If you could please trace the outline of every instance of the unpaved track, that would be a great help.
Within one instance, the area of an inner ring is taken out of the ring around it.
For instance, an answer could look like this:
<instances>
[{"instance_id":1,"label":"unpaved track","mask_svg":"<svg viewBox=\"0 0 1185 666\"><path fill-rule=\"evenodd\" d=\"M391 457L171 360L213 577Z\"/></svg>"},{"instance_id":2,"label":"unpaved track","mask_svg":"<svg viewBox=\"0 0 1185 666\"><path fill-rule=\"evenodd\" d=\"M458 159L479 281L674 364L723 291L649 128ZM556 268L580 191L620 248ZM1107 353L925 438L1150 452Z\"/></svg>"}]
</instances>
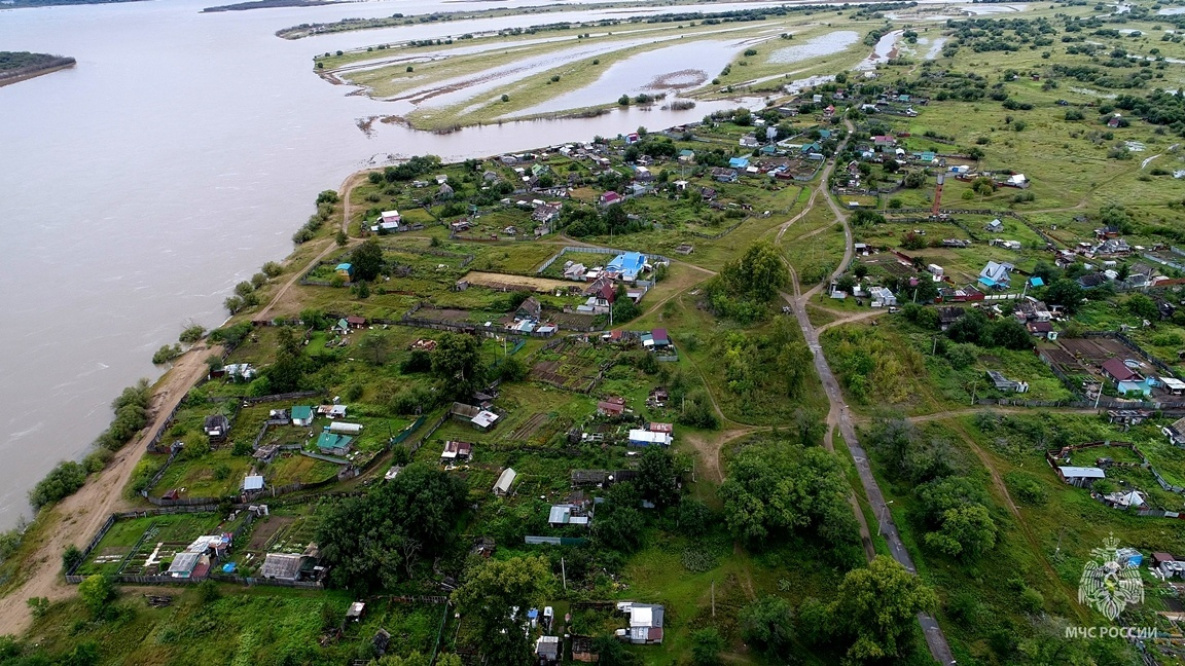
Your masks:
<instances>
[{"instance_id":1,"label":"unpaved track","mask_svg":"<svg viewBox=\"0 0 1185 666\"><path fill-rule=\"evenodd\" d=\"M802 331L806 343L812 354L815 368L830 404L827 420L829 427L836 426L855 463L857 472L866 497L878 521L878 530L889 546L891 556L907 570L916 575L916 568L900 537L887 503L871 470L869 457L859 443L854 425L837 380L830 368L819 343L819 331L811 324L806 309L806 302L826 284L827 279L804 293L791 266L791 275L794 294L782 293L783 298L790 305ZM841 210L827 191L827 178L836 164L834 156L824 170L808 206L801 215L809 211L818 196L824 196L837 221L842 224L845 236L845 249L843 258L830 278L834 279L843 272L853 256L853 237L846 213ZM917 617L927 644L934 659L941 664L953 663L953 656L946 638L933 616L927 613L919 613ZM848 134L835 153L840 154L854 129L850 121L844 119ZM866 544L866 553L872 552ZM776 239L781 240L781 232Z\"/></svg>"},{"instance_id":2,"label":"unpaved track","mask_svg":"<svg viewBox=\"0 0 1185 666\"><path fill-rule=\"evenodd\" d=\"M50 536L29 560L26 581L0 601L0 634L21 635L29 628L32 619L26 601L31 598L42 597L57 601L73 594L73 587L66 584L61 575L61 555L68 545L84 546L113 512L131 509L131 504L121 495L154 432L158 430L193 385L209 372L205 360L210 353L221 354L221 347L210 348L200 342L178 359L158 384L150 408L152 416L149 426L138 436L119 451L105 470L89 480L78 492L62 501L51 509L57 521Z\"/></svg>"},{"instance_id":3,"label":"unpaved track","mask_svg":"<svg viewBox=\"0 0 1185 666\"><path fill-rule=\"evenodd\" d=\"M303 267L296 271L289 279L275 294L269 303L253 317L253 321L260 322L267 322L270 318L270 313L302 276L314 267L327 256L335 250L341 249L334 240L328 240L324 249ZM369 171L353 174L343 182L339 192L339 197L343 204L342 220L339 228L348 233L348 227L351 214L350 196L354 188L365 180L368 176ZM346 247L359 242L359 239L350 239Z\"/></svg>"}]
</instances>

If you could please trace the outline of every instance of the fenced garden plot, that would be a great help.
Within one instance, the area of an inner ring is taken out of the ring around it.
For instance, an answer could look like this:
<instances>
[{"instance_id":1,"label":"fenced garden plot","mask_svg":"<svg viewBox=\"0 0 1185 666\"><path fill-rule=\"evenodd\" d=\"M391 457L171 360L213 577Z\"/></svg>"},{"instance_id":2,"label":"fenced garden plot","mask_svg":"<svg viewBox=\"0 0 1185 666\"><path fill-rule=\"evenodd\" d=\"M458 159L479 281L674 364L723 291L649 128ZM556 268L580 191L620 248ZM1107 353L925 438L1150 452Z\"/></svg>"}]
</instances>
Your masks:
<instances>
[{"instance_id":1,"label":"fenced garden plot","mask_svg":"<svg viewBox=\"0 0 1185 666\"><path fill-rule=\"evenodd\" d=\"M566 390L587 394L595 388L602 377L602 372L613 363L609 355L591 345L566 341L552 350L543 350L536 356L528 378L533 381L537 381Z\"/></svg>"}]
</instances>

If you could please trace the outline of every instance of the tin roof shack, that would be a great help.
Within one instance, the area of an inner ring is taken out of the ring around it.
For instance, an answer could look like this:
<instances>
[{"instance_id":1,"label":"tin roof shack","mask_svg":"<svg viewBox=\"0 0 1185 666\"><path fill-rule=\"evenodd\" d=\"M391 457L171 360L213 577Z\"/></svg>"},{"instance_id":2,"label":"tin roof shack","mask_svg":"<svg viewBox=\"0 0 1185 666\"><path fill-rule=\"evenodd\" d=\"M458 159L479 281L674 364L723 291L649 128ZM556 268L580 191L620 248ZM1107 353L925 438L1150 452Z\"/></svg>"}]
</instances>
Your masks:
<instances>
[{"instance_id":1,"label":"tin roof shack","mask_svg":"<svg viewBox=\"0 0 1185 666\"><path fill-rule=\"evenodd\" d=\"M260 576L266 579L286 581L295 581L299 579L303 555L293 554L268 553L260 572Z\"/></svg>"},{"instance_id":2,"label":"tin roof shack","mask_svg":"<svg viewBox=\"0 0 1185 666\"><path fill-rule=\"evenodd\" d=\"M630 446L646 447L651 445L670 446L673 440L672 436L668 433L656 432L640 429L630 429L628 437Z\"/></svg>"},{"instance_id":3,"label":"tin roof shack","mask_svg":"<svg viewBox=\"0 0 1185 666\"><path fill-rule=\"evenodd\" d=\"M619 639L635 644L663 644L663 634L664 607L660 605L641 604L633 602L627 601L617 603L617 609L629 617L629 628L617 630L616 634Z\"/></svg>"},{"instance_id":4,"label":"tin roof shack","mask_svg":"<svg viewBox=\"0 0 1185 666\"><path fill-rule=\"evenodd\" d=\"M577 525L588 526L591 522L590 517L583 515L578 515L583 513L579 506L569 505L555 505L550 508L548 521L550 526L555 527L561 527L565 525Z\"/></svg>"},{"instance_id":5,"label":"tin roof shack","mask_svg":"<svg viewBox=\"0 0 1185 666\"><path fill-rule=\"evenodd\" d=\"M1085 488L1091 486L1096 480L1105 479L1105 470L1095 467L1060 466L1055 468L1060 478L1066 483L1076 487Z\"/></svg>"},{"instance_id":6,"label":"tin roof shack","mask_svg":"<svg viewBox=\"0 0 1185 666\"><path fill-rule=\"evenodd\" d=\"M547 666L553 664L558 664L560 660L560 639L556 636L541 636L536 640L535 653L539 666Z\"/></svg>"}]
</instances>

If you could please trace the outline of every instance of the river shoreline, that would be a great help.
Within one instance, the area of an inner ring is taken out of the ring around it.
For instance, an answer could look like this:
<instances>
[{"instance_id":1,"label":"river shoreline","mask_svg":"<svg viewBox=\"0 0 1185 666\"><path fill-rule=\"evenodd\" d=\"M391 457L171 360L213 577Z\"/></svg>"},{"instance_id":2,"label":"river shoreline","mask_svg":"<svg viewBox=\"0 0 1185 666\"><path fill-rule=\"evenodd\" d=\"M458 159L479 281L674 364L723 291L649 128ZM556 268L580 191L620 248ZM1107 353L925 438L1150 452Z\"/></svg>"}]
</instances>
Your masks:
<instances>
[{"instance_id":1,"label":"river shoreline","mask_svg":"<svg viewBox=\"0 0 1185 666\"><path fill-rule=\"evenodd\" d=\"M56 72L61 70L73 68L77 64L75 59L71 57L67 57L46 65L34 68L26 68L7 73L0 74L0 87L2 87Z\"/></svg>"}]
</instances>

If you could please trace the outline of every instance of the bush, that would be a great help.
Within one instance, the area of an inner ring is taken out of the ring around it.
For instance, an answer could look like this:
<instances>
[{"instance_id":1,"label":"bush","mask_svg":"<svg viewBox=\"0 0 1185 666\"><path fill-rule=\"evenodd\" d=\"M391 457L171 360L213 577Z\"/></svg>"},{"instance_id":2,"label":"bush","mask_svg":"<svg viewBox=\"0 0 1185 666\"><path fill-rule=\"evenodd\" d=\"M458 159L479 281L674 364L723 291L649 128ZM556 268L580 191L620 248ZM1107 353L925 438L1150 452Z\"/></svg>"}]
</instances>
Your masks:
<instances>
[{"instance_id":1,"label":"bush","mask_svg":"<svg viewBox=\"0 0 1185 666\"><path fill-rule=\"evenodd\" d=\"M65 498L77 491L84 484L86 477L86 470L81 464L71 461L63 461L56 467L29 492L30 501L36 510Z\"/></svg>"},{"instance_id":2,"label":"bush","mask_svg":"<svg viewBox=\"0 0 1185 666\"><path fill-rule=\"evenodd\" d=\"M166 344L157 350L152 357L152 363L155 365L162 365L171 362L183 354L183 350L179 343L171 346Z\"/></svg>"},{"instance_id":3,"label":"bush","mask_svg":"<svg viewBox=\"0 0 1185 666\"><path fill-rule=\"evenodd\" d=\"M82 563L84 558L83 552L75 545L71 543L64 551L62 555L63 571L70 572L76 566Z\"/></svg>"},{"instance_id":4,"label":"bush","mask_svg":"<svg viewBox=\"0 0 1185 666\"><path fill-rule=\"evenodd\" d=\"M206 329L202 326L198 324L191 324L185 328L179 337L179 342L187 344L193 344L200 340L206 333Z\"/></svg>"},{"instance_id":5,"label":"bush","mask_svg":"<svg viewBox=\"0 0 1185 666\"><path fill-rule=\"evenodd\" d=\"M262 272L270 278L274 278L282 274L283 270L282 266L278 263L274 261L269 261L263 265Z\"/></svg>"}]
</instances>

